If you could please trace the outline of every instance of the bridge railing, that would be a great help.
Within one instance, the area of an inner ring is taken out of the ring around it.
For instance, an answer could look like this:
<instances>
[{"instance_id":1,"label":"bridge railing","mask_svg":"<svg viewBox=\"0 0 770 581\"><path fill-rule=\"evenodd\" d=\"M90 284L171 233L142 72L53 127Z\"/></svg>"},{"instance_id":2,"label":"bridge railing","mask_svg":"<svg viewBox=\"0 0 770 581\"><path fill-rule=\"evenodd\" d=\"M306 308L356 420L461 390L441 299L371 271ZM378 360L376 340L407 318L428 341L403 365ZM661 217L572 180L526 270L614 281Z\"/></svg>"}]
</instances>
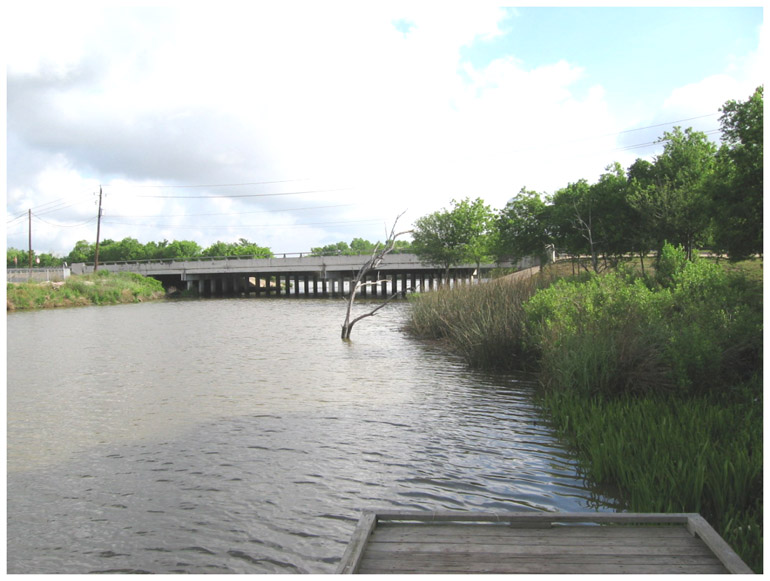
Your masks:
<instances>
[{"instance_id":1,"label":"bridge railing","mask_svg":"<svg viewBox=\"0 0 770 581\"><path fill-rule=\"evenodd\" d=\"M69 267L56 267L46 268L6 268L7 282L14 283L34 281L45 282L57 282L65 280L71 275L71 271Z\"/></svg>"}]
</instances>

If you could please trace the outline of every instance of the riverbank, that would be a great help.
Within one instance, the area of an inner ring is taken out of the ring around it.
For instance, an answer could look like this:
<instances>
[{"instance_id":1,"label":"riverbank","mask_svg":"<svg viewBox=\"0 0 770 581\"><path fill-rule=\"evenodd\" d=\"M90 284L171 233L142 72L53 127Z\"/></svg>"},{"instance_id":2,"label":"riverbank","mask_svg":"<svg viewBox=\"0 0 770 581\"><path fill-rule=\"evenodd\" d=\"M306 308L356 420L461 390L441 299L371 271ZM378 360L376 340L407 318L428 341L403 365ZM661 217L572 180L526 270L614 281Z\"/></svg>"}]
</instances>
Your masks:
<instances>
[{"instance_id":1,"label":"riverbank","mask_svg":"<svg viewBox=\"0 0 770 581\"><path fill-rule=\"evenodd\" d=\"M414 297L410 330L417 336L440 339L474 366L508 369L526 368L537 373L541 386L541 404L556 428L577 453L587 479L618 489L627 510L643 512L700 512L755 571L762 571L762 293L761 264L749 264L745 272L733 265L702 260L689 263L674 249L668 249L655 276L640 276L626 267L603 275L558 276L551 268L527 280L494 283Z\"/></svg>"},{"instance_id":2,"label":"riverbank","mask_svg":"<svg viewBox=\"0 0 770 581\"><path fill-rule=\"evenodd\" d=\"M94 274L69 276L64 282L22 283L7 283L7 311L26 310L142 302L164 298L165 292L161 283L155 279L128 272L114 273L100 271Z\"/></svg>"}]
</instances>

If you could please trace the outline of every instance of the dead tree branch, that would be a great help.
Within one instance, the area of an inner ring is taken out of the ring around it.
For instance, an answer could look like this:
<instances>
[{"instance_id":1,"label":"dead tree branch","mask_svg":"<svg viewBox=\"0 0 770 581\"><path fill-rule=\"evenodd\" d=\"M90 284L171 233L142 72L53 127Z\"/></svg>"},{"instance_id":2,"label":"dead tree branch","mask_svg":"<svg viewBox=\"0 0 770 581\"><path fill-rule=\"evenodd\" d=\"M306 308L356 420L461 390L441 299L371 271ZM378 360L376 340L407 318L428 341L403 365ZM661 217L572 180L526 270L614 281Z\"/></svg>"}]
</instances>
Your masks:
<instances>
[{"instance_id":1,"label":"dead tree branch","mask_svg":"<svg viewBox=\"0 0 770 581\"><path fill-rule=\"evenodd\" d=\"M411 230L396 233L395 229L399 219L403 216L404 211L396 217L386 242L382 246L378 243L375 247L370 257L359 270L355 278L351 281L347 301L346 317L342 327L341 338L345 340L350 338L351 331L356 322L368 317L372 316L396 297L399 293L395 293L376 308L369 312L359 316L351 320L352 310L356 295L360 287L376 284L375 282L363 282L366 275L371 271L379 267L385 256L393 250L398 237L411 232Z\"/></svg>"}]
</instances>

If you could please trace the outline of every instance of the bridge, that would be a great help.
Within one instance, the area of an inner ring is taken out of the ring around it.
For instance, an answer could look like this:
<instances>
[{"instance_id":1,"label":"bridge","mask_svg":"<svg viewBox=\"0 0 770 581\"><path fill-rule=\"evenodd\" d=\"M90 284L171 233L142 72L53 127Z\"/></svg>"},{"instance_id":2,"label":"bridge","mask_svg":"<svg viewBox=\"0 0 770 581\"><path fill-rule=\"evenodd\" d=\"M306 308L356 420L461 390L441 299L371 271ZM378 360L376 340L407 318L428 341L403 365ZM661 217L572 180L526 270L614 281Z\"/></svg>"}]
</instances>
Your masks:
<instances>
[{"instance_id":1,"label":"bridge","mask_svg":"<svg viewBox=\"0 0 770 581\"><path fill-rule=\"evenodd\" d=\"M316 256L300 254L269 258L237 257L189 259L177 260L173 259L100 263L98 268L114 272L134 272L160 280L168 292L190 291L202 296L292 296L318 297L341 296L349 291L350 285L369 255ZM469 282L476 271L476 264L457 265L449 269L448 280L444 280L446 273L443 268L424 264L415 254L387 254L376 270L370 271L363 282L371 283L360 288L359 297L387 296L410 289L416 292L432 289L444 283L455 285ZM481 264L479 275L497 267L527 268L537 264L536 259L526 258L517 263ZM75 263L71 265L71 274L85 274L93 271L93 264Z\"/></svg>"}]
</instances>

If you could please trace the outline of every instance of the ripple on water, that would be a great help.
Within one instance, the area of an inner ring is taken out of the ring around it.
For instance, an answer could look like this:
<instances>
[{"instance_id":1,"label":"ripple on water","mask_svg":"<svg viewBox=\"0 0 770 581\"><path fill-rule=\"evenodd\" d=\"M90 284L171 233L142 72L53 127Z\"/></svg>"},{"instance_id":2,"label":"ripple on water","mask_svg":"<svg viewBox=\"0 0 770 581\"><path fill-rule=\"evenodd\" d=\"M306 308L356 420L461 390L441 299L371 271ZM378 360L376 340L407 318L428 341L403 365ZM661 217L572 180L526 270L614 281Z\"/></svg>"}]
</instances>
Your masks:
<instances>
[{"instance_id":1,"label":"ripple on water","mask_svg":"<svg viewBox=\"0 0 770 581\"><path fill-rule=\"evenodd\" d=\"M382 311L376 324L360 326L352 343L338 341L339 304L329 301L256 301L234 300L99 309L89 312L81 346L64 339L59 329L84 323L78 316L9 318L9 363L34 348L61 354L61 364L50 378L9 368L8 572L13 573L329 573L342 555L362 509L451 510L587 510L611 508L610 502L582 481L571 458L540 419L531 399L531 386L520 377L471 373L457 359L408 339L399 331L404 306ZM136 336L168 336L168 329L192 328L198 331L163 342L136 342ZM106 353L98 365L82 355L81 347ZM31 424L47 438L29 437Z\"/></svg>"}]
</instances>

